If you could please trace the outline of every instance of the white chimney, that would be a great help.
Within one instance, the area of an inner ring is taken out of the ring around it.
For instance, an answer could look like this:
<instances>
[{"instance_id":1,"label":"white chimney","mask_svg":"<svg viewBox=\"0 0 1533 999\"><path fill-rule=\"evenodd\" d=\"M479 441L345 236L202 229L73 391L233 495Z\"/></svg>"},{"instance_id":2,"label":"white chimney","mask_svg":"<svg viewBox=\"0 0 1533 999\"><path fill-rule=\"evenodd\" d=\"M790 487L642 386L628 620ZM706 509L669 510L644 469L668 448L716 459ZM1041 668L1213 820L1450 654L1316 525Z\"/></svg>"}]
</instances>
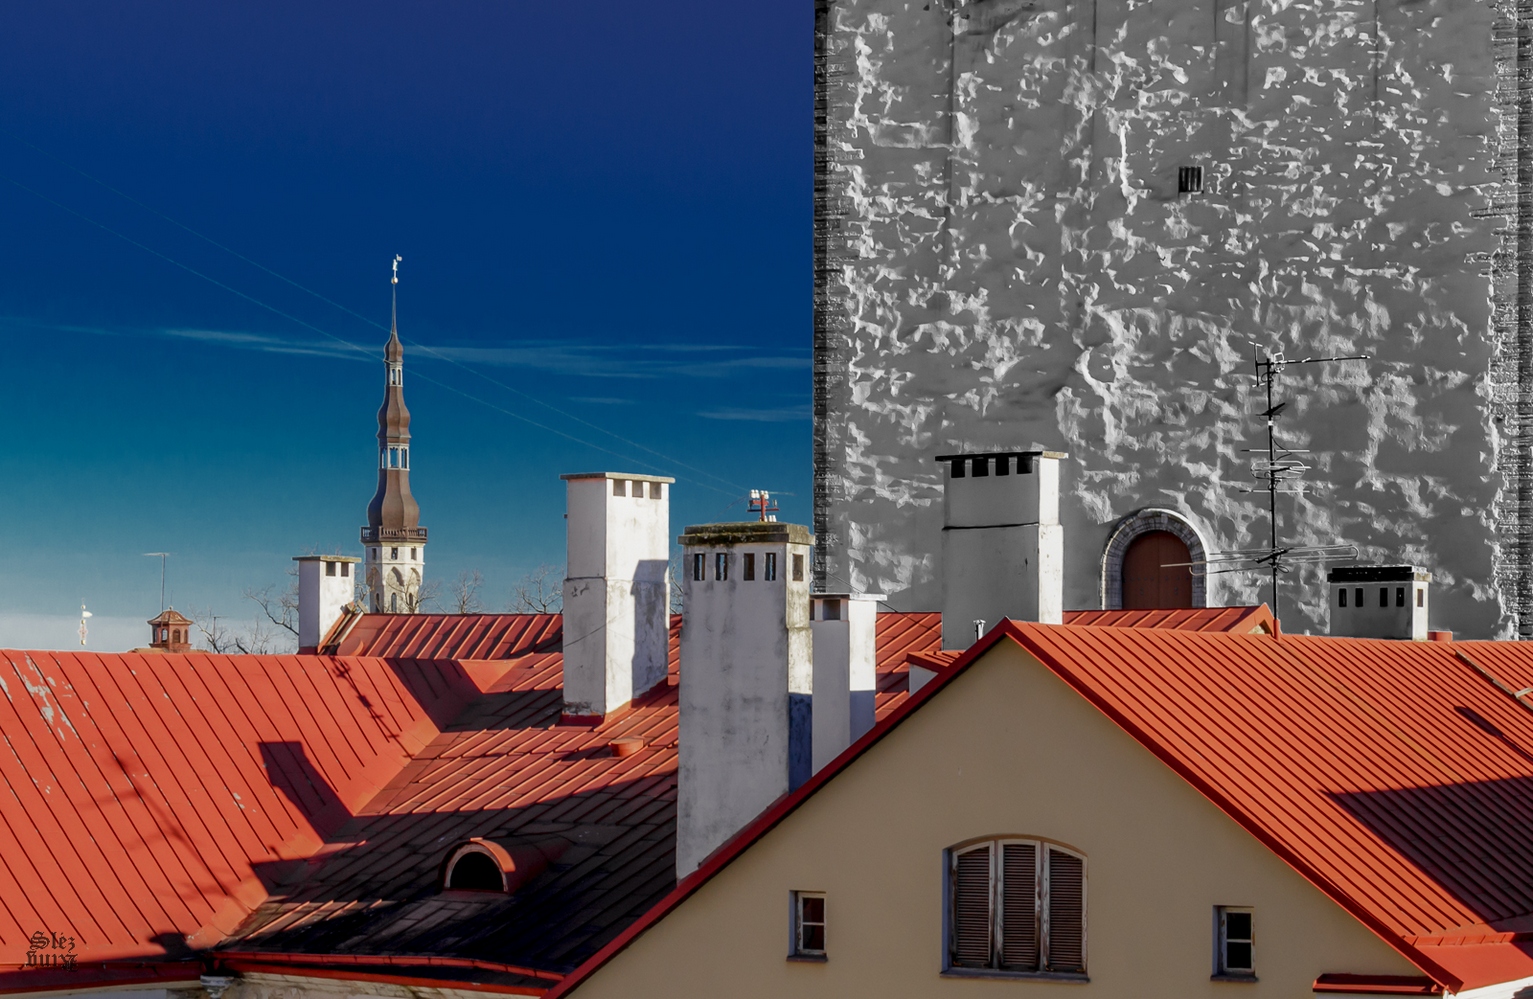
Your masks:
<instances>
[{"instance_id":1,"label":"white chimney","mask_svg":"<svg viewBox=\"0 0 1533 999\"><path fill-rule=\"evenodd\" d=\"M812 772L820 770L872 727L875 719L876 675L876 616L882 594L814 594L811 598L811 624L813 660Z\"/></svg>"},{"instance_id":2,"label":"white chimney","mask_svg":"<svg viewBox=\"0 0 1533 999\"><path fill-rule=\"evenodd\" d=\"M563 678L564 714L568 717L605 717L667 679L669 608L669 505L671 478L602 472L562 475L567 484L567 567L563 590Z\"/></svg>"},{"instance_id":3,"label":"white chimney","mask_svg":"<svg viewBox=\"0 0 1533 999\"><path fill-rule=\"evenodd\" d=\"M1068 455L1050 451L1006 451L939 456L944 469L944 524L942 542L943 602L943 649L965 649L1003 618L1060 624L1063 613L1063 532L1059 522L1059 460Z\"/></svg>"},{"instance_id":4,"label":"white chimney","mask_svg":"<svg viewBox=\"0 0 1533 999\"><path fill-rule=\"evenodd\" d=\"M355 566L361 560L354 557L329 555L307 555L293 558L299 565L299 645L301 650L315 650L348 605L355 600Z\"/></svg>"},{"instance_id":5,"label":"white chimney","mask_svg":"<svg viewBox=\"0 0 1533 999\"><path fill-rule=\"evenodd\" d=\"M810 624L809 561L813 538L805 526L781 523L749 522L689 526L679 540L683 547L684 615L681 639L677 877L691 873L711 853L783 794L803 783L811 775L811 701L813 672Z\"/></svg>"},{"instance_id":6,"label":"white chimney","mask_svg":"<svg viewBox=\"0 0 1533 999\"><path fill-rule=\"evenodd\" d=\"M1392 639L1426 641L1429 605L1428 594L1432 574L1412 565L1390 566L1345 566L1329 570L1330 606L1330 635L1339 637Z\"/></svg>"}]
</instances>

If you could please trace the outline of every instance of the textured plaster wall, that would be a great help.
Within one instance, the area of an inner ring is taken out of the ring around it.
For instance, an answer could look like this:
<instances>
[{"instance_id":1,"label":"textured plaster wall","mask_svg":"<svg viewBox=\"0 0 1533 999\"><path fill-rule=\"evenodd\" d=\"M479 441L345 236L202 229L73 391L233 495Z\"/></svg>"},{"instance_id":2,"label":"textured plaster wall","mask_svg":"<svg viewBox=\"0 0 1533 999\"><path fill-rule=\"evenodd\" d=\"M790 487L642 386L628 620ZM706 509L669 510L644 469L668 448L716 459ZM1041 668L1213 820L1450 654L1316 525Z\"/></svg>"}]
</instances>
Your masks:
<instances>
[{"instance_id":1,"label":"textured plaster wall","mask_svg":"<svg viewBox=\"0 0 1533 999\"><path fill-rule=\"evenodd\" d=\"M941 0L820 0L821 176L817 318L817 513L827 587L884 591L901 610L939 606L940 474L934 456L964 447L1040 446L1070 452L1062 476L1067 608L1098 607L1101 554L1112 524L1143 506L1181 510L1218 551L1264 543L1265 497L1240 491L1253 480L1244 449L1261 442L1251 345L1303 355L1370 353L1374 361L1286 371L1281 428L1292 446L1312 449L1309 492L1279 500L1286 541L1357 544L1366 560L1411 560L1435 572L1433 625L1484 638L1509 627L1496 579L1502 487L1491 373L1498 354L1493 266L1503 220L1488 214L1501 186L1495 6L1482 0L987 0L955 8ZM1289 577L1283 617L1289 630L1324 630L1326 608L1317 570ZM1268 599L1258 575L1213 579L1210 604ZM1178 167L1202 166L1206 192L1178 196Z\"/></svg>"}]
</instances>

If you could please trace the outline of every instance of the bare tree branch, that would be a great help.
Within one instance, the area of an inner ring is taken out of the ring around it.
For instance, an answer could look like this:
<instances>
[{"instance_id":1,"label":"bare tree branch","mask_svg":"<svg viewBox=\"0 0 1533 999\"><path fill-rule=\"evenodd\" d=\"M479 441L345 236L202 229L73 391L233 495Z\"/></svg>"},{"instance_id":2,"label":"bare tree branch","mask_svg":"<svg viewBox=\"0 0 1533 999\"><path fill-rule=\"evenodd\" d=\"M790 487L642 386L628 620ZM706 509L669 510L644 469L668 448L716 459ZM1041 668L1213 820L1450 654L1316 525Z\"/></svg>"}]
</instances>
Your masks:
<instances>
[{"instance_id":1,"label":"bare tree branch","mask_svg":"<svg viewBox=\"0 0 1533 999\"><path fill-rule=\"evenodd\" d=\"M447 603L452 613L463 614L481 613L484 609L479 593L483 583L482 573L477 569L462 571L447 587Z\"/></svg>"},{"instance_id":2,"label":"bare tree branch","mask_svg":"<svg viewBox=\"0 0 1533 999\"><path fill-rule=\"evenodd\" d=\"M669 567L669 605L671 614L681 614L683 610L683 587L682 582L683 560L682 553L678 551L672 555Z\"/></svg>"},{"instance_id":3,"label":"bare tree branch","mask_svg":"<svg viewBox=\"0 0 1533 999\"><path fill-rule=\"evenodd\" d=\"M562 610L564 567L543 563L525 575L513 586L510 610L517 613L556 613Z\"/></svg>"}]
</instances>

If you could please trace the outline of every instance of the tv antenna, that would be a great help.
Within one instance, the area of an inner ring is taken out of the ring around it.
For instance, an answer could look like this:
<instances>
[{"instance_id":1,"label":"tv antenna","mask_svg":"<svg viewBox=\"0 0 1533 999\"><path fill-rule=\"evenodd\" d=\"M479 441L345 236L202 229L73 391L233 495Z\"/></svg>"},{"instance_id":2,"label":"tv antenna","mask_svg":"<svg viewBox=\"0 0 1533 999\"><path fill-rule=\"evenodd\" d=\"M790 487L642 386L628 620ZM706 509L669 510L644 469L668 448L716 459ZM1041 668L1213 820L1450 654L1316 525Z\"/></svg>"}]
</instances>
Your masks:
<instances>
[{"instance_id":1,"label":"tv antenna","mask_svg":"<svg viewBox=\"0 0 1533 999\"><path fill-rule=\"evenodd\" d=\"M1315 364L1369 360L1367 354L1287 359L1281 350L1277 354L1257 352L1254 357L1255 375L1265 390L1266 448L1243 449L1244 453L1253 454L1252 468L1260 484L1244 491L1268 493L1270 537L1268 547L1235 551L1210 553L1202 562L1186 563L1196 575L1259 571L1271 572L1271 608L1275 618L1280 617L1279 588L1280 576L1303 564L1315 564L1358 557L1358 548L1349 544L1304 546L1279 544L1278 493L1302 494L1304 488L1299 480L1310 467L1303 456L1309 453L1307 449L1291 448L1279 442L1276 432L1276 420L1288 403L1275 401L1275 387L1285 367L1300 364Z\"/></svg>"},{"instance_id":2,"label":"tv antenna","mask_svg":"<svg viewBox=\"0 0 1533 999\"><path fill-rule=\"evenodd\" d=\"M161 552L152 552L150 553L143 553L145 557L157 557L161 559L162 566L161 581L161 604L160 609L163 613L165 609L166 583L166 560L171 553Z\"/></svg>"},{"instance_id":3,"label":"tv antenna","mask_svg":"<svg viewBox=\"0 0 1533 999\"><path fill-rule=\"evenodd\" d=\"M776 514L780 508L772 501L770 491L753 489L749 492L748 509L750 513L758 514L760 522L776 522Z\"/></svg>"}]
</instances>

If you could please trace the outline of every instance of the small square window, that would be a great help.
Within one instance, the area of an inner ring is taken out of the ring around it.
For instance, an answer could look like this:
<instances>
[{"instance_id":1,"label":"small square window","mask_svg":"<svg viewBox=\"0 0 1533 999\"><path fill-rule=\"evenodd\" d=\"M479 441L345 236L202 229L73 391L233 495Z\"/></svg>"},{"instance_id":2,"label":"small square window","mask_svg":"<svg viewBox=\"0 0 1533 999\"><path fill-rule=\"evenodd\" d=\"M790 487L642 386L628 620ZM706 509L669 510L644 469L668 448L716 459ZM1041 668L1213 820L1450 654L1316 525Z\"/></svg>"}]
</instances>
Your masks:
<instances>
[{"instance_id":1,"label":"small square window","mask_svg":"<svg viewBox=\"0 0 1533 999\"><path fill-rule=\"evenodd\" d=\"M1202 193L1204 188L1203 175L1203 168L1199 166L1184 166L1179 168L1178 175L1178 194L1191 194Z\"/></svg>"},{"instance_id":2,"label":"small square window","mask_svg":"<svg viewBox=\"0 0 1533 999\"><path fill-rule=\"evenodd\" d=\"M792 581L802 581L804 578L804 555L795 553L792 557Z\"/></svg>"},{"instance_id":3,"label":"small square window","mask_svg":"<svg viewBox=\"0 0 1533 999\"><path fill-rule=\"evenodd\" d=\"M649 486L649 497L652 499L659 499L663 498L663 483L657 482L651 482Z\"/></svg>"},{"instance_id":4,"label":"small square window","mask_svg":"<svg viewBox=\"0 0 1533 999\"><path fill-rule=\"evenodd\" d=\"M841 601L838 599L825 599L822 604L822 620L827 621L837 621L841 619Z\"/></svg>"},{"instance_id":5,"label":"small square window","mask_svg":"<svg viewBox=\"0 0 1533 999\"><path fill-rule=\"evenodd\" d=\"M965 477L966 467L967 462L961 458L950 462L950 477L956 479Z\"/></svg>"},{"instance_id":6,"label":"small square window","mask_svg":"<svg viewBox=\"0 0 1533 999\"><path fill-rule=\"evenodd\" d=\"M326 576L336 576L336 563L332 562L325 562L326 570Z\"/></svg>"},{"instance_id":7,"label":"small square window","mask_svg":"<svg viewBox=\"0 0 1533 999\"><path fill-rule=\"evenodd\" d=\"M1254 913L1253 909L1220 906L1216 908L1218 924L1218 948L1216 956L1216 974L1241 977L1254 977Z\"/></svg>"},{"instance_id":8,"label":"small square window","mask_svg":"<svg viewBox=\"0 0 1533 999\"><path fill-rule=\"evenodd\" d=\"M1338 606L1341 607L1348 607L1347 590L1344 586L1338 590L1339 599Z\"/></svg>"},{"instance_id":9,"label":"small square window","mask_svg":"<svg viewBox=\"0 0 1533 999\"><path fill-rule=\"evenodd\" d=\"M342 577L349 577L349 567L350 563L346 563L342 562L340 573Z\"/></svg>"},{"instance_id":10,"label":"small square window","mask_svg":"<svg viewBox=\"0 0 1533 999\"><path fill-rule=\"evenodd\" d=\"M410 550L410 559L415 561L418 557L418 549L413 547Z\"/></svg>"},{"instance_id":11,"label":"small square window","mask_svg":"<svg viewBox=\"0 0 1533 999\"><path fill-rule=\"evenodd\" d=\"M729 558L728 553L715 553L715 581L726 581L728 577Z\"/></svg>"},{"instance_id":12,"label":"small square window","mask_svg":"<svg viewBox=\"0 0 1533 999\"><path fill-rule=\"evenodd\" d=\"M616 479L612 479L612 496L626 496L626 480Z\"/></svg>"},{"instance_id":13,"label":"small square window","mask_svg":"<svg viewBox=\"0 0 1533 999\"><path fill-rule=\"evenodd\" d=\"M793 892L793 934L792 938L793 956L823 958L826 953L826 928L825 895L821 893L803 892Z\"/></svg>"},{"instance_id":14,"label":"small square window","mask_svg":"<svg viewBox=\"0 0 1533 999\"><path fill-rule=\"evenodd\" d=\"M775 552L764 553L763 578L764 581L777 581L777 557Z\"/></svg>"},{"instance_id":15,"label":"small square window","mask_svg":"<svg viewBox=\"0 0 1533 999\"><path fill-rule=\"evenodd\" d=\"M742 579L749 581L755 579L755 553L744 553L742 557Z\"/></svg>"},{"instance_id":16,"label":"small square window","mask_svg":"<svg viewBox=\"0 0 1533 999\"><path fill-rule=\"evenodd\" d=\"M705 555L701 553L695 553L692 558L692 577L693 581L703 581L705 569Z\"/></svg>"},{"instance_id":17,"label":"small square window","mask_svg":"<svg viewBox=\"0 0 1533 999\"><path fill-rule=\"evenodd\" d=\"M393 547L391 550L391 560L399 560L399 548Z\"/></svg>"},{"instance_id":18,"label":"small square window","mask_svg":"<svg viewBox=\"0 0 1533 999\"><path fill-rule=\"evenodd\" d=\"M972 473L974 477L987 477L989 474L989 458L974 458L972 464Z\"/></svg>"}]
</instances>

